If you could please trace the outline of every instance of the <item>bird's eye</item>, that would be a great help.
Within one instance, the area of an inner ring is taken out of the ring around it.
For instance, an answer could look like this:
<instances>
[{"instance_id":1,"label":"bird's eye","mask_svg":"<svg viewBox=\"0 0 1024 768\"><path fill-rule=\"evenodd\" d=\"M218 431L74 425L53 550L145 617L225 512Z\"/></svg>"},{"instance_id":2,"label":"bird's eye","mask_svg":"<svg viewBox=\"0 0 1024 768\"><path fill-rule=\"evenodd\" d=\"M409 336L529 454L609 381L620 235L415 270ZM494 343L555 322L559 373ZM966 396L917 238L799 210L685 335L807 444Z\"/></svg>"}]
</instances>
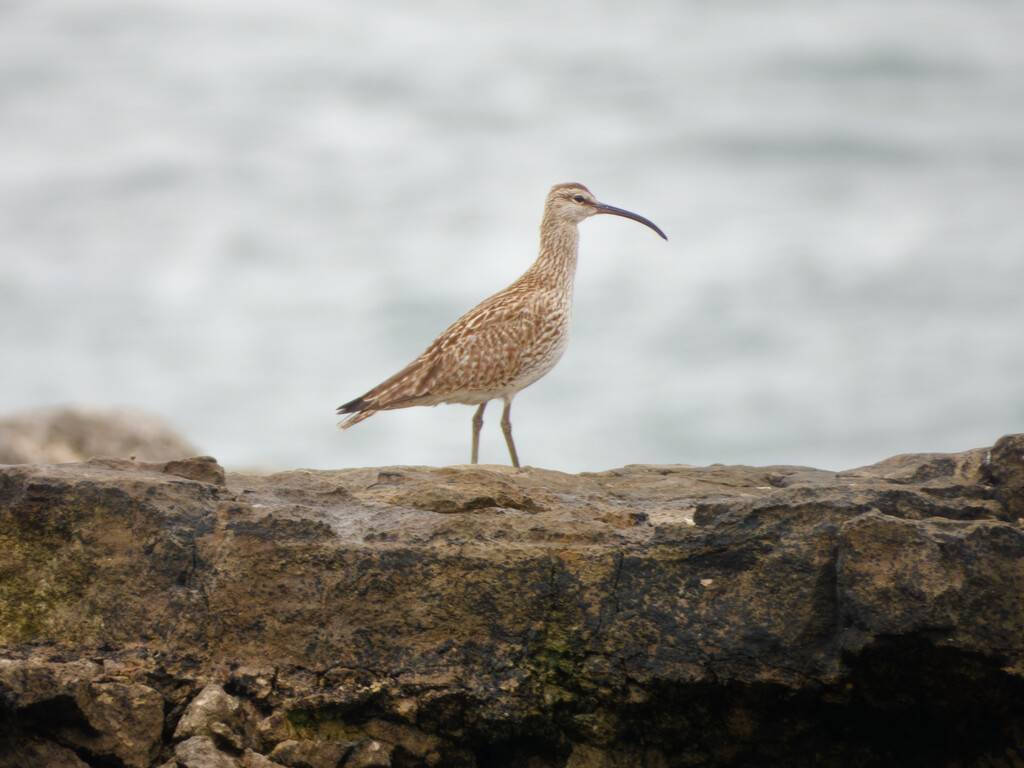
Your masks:
<instances>
[{"instance_id":1,"label":"bird's eye","mask_svg":"<svg viewBox=\"0 0 1024 768\"><path fill-rule=\"evenodd\" d=\"M573 195L573 200L578 203L584 203L585 199L583 195L578 194L574 196Z\"/></svg>"}]
</instances>

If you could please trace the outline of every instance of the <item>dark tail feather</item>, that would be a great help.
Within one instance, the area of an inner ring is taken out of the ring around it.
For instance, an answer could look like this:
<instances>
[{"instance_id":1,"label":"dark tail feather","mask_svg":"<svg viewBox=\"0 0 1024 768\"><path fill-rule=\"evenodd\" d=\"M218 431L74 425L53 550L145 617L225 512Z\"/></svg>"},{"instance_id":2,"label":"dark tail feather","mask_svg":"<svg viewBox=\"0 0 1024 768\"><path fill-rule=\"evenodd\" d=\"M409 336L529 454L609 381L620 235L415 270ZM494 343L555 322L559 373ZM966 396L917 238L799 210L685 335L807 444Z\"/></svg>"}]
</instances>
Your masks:
<instances>
[{"instance_id":1,"label":"dark tail feather","mask_svg":"<svg viewBox=\"0 0 1024 768\"><path fill-rule=\"evenodd\" d=\"M345 429L354 425L376 413L378 409L373 407L372 403L366 399L365 395L338 407L337 414L352 414L337 424L340 429Z\"/></svg>"},{"instance_id":2,"label":"dark tail feather","mask_svg":"<svg viewBox=\"0 0 1024 768\"><path fill-rule=\"evenodd\" d=\"M406 380L419 374L424 362L421 357L362 396L338 407L337 414L352 414L338 424L339 428L345 429L371 416L379 411L407 407L429 393L424 391L421 382L414 387L406 387Z\"/></svg>"},{"instance_id":3,"label":"dark tail feather","mask_svg":"<svg viewBox=\"0 0 1024 768\"><path fill-rule=\"evenodd\" d=\"M339 414L356 413L365 409L368 403L364 395L338 407L336 413Z\"/></svg>"}]
</instances>

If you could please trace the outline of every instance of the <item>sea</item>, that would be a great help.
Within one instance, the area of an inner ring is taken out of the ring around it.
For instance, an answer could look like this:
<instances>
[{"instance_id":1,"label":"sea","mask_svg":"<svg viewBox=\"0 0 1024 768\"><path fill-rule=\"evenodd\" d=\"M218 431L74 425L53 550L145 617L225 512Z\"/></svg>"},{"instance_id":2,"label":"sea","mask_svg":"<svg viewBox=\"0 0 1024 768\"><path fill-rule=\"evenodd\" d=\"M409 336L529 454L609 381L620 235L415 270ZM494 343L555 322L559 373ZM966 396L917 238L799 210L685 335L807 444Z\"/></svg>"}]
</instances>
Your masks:
<instances>
[{"instance_id":1,"label":"sea","mask_svg":"<svg viewBox=\"0 0 1024 768\"><path fill-rule=\"evenodd\" d=\"M558 367L515 399L511 419L523 464L571 472L600 471L631 464L798 464L839 471L907 452L950 452L982 447L1024 426L1024 4L1015 0L636 0L520 0L514 3L303 0L5 0L0 3L0 416L51 405L144 409L155 413L231 470L468 463L473 407L446 405L382 413L342 433L334 410L405 366L463 312L516 278L535 258L543 198L553 183L582 182L601 200L653 219L669 240L628 219L606 216L582 222L572 342ZM480 460L507 464L496 402L488 410Z\"/></svg>"}]
</instances>

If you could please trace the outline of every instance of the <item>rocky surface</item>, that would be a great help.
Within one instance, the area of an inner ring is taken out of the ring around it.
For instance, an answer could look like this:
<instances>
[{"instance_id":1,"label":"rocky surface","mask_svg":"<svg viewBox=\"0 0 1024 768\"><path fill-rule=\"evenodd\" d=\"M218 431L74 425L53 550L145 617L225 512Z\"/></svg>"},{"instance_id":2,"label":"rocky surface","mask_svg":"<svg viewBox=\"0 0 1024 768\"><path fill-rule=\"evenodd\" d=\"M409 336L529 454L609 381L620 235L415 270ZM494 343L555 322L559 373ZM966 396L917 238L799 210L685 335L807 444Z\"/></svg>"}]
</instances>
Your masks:
<instances>
[{"instance_id":1,"label":"rocky surface","mask_svg":"<svg viewBox=\"0 0 1024 768\"><path fill-rule=\"evenodd\" d=\"M265 476L227 474L210 458L158 463L109 458L61 466L0 466L0 767L257 768L411 768L415 766L565 768L785 765L905 765L1018 766L1024 758L1024 435L962 454L902 456L841 474L800 467L637 466L583 475L501 467L403 467L287 472Z\"/></svg>"},{"instance_id":2,"label":"rocky surface","mask_svg":"<svg viewBox=\"0 0 1024 768\"><path fill-rule=\"evenodd\" d=\"M0 419L0 464L49 463L83 461L95 456L115 456L146 461L166 461L195 455L197 450L159 417L151 413L130 409L94 409L78 407L53 407L23 412Z\"/></svg>"}]
</instances>

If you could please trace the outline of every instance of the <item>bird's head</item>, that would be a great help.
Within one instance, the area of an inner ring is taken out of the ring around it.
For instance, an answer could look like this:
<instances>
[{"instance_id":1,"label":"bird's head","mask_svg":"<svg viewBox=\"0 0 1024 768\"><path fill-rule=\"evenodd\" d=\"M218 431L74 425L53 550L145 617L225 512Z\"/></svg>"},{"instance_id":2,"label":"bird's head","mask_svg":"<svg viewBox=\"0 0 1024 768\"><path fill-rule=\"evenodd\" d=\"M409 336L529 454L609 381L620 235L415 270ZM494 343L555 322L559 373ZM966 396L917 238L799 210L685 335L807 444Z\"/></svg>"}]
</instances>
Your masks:
<instances>
[{"instance_id":1,"label":"bird's head","mask_svg":"<svg viewBox=\"0 0 1024 768\"><path fill-rule=\"evenodd\" d=\"M629 211L599 202L585 186L577 183L563 183L551 188L546 201L546 212L557 219L576 224L591 216L598 214L610 214L632 219L646 225L667 241L665 234L650 220Z\"/></svg>"}]
</instances>

